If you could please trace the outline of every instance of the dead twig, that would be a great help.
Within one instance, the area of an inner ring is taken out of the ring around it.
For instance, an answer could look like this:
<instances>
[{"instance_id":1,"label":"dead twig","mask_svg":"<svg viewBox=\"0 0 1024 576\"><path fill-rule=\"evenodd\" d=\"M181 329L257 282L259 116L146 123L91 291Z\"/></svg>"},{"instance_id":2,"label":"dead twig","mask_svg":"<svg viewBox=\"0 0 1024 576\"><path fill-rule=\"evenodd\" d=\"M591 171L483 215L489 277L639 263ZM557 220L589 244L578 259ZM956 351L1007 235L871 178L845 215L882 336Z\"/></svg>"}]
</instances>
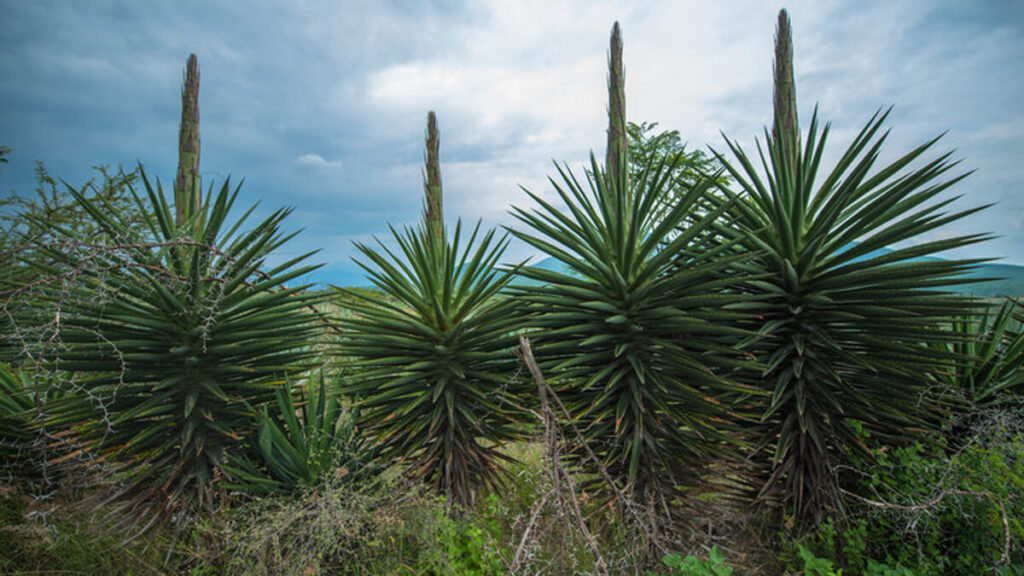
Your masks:
<instances>
[{"instance_id":1,"label":"dead twig","mask_svg":"<svg viewBox=\"0 0 1024 576\"><path fill-rule=\"evenodd\" d=\"M525 555L532 531L540 517L540 513L553 495L562 508L568 503L572 518L594 556L599 574L609 575L609 568L594 539L583 516L576 494L576 486L572 476L561 463L560 434L556 416L549 400L549 395L557 400L535 360L529 339L520 335L520 349L521 357L538 388L538 393L541 405L541 415L544 426L544 451L551 475L552 487L535 507L525 528L515 555L509 567L509 575L517 574Z\"/></svg>"}]
</instances>

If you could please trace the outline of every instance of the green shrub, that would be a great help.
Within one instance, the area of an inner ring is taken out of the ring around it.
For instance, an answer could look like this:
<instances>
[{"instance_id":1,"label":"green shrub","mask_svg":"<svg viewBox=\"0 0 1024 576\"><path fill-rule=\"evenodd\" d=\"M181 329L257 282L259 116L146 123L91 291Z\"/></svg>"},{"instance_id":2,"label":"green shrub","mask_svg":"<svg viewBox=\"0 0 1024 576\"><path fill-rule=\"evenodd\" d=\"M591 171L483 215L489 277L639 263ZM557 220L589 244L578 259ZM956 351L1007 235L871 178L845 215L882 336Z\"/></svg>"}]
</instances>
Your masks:
<instances>
[{"instance_id":1,"label":"green shrub","mask_svg":"<svg viewBox=\"0 0 1024 576\"><path fill-rule=\"evenodd\" d=\"M874 448L870 467L865 460L850 460L862 473L853 489L857 494L848 500L848 516L822 523L802 541L807 550L840 566L849 574L934 574L967 575L997 568L1013 571L1024 556L1024 504L1019 496L1024 493L1024 421L1015 410L974 414L970 418L977 426L970 435L960 438L958 449L919 443L894 449ZM794 558L788 558L792 569Z\"/></svg>"},{"instance_id":2,"label":"green shrub","mask_svg":"<svg viewBox=\"0 0 1024 576\"><path fill-rule=\"evenodd\" d=\"M432 574L457 576L498 576L506 573L505 565L496 550L494 537L498 529L494 518L482 518L482 525L466 517L455 519L447 512L444 506L437 506L435 532L428 545L426 557L423 562ZM488 510L494 506L494 499L489 499Z\"/></svg>"}]
</instances>

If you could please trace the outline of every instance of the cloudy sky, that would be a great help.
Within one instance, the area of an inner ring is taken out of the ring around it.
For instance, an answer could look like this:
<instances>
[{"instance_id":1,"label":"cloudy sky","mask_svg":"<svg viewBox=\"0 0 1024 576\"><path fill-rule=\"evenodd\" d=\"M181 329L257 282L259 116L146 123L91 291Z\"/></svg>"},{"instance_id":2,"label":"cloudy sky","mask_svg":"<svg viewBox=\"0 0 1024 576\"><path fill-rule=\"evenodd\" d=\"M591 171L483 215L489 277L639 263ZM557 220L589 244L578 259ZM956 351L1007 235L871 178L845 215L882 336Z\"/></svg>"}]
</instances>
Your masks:
<instances>
[{"instance_id":1,"label":"cloudy sky","mask_svg":"<svg viewBox=\"0 0 1024 576\"><path fill-rule=\"evenodd\" d=\"M722 132L749 148L771 118L771 49L778 6L767 2L548 0L456 1L253 0L248 2L88 0L0 0L0 144L14 149L0 178L2 194L32 192L34 161L43 161L54 175L79 185L98 164L131 167L139 161L169 186L174 177L182 72L188 53L197 53L201 71L201 173L205 184L244 177L242 204L260 203L262 214L286 204L295 208L286 225L304 230L287 252L321 249L316 259L327 264L314 280L360 285L352 242L388 235L387 226L415 223L421 209L423 144L426 112L435 109L439 118L446 216L493 225L510 224L509 205L530 205L519 186L544 194L553 160L581 167L591 149L604 153L607 39L613 21L620 21L624 35L628 118L679 130L691 148L724 147ZM1024 4L1016 0L816 1L786 3L793 23L799 110L806 124L815 105L833 126L833 149L842 148L877 108L894 105L885 157L890 159L945 131L936 151L955 150L964 170L977 170L954 191L964 196L957 207L997 202L997 206L939 233L945 235L989 230L1001 237L957 256L997 257L1024 266ZM529 254L515 245L511 257Z\"/></svg>"}]
</instances>

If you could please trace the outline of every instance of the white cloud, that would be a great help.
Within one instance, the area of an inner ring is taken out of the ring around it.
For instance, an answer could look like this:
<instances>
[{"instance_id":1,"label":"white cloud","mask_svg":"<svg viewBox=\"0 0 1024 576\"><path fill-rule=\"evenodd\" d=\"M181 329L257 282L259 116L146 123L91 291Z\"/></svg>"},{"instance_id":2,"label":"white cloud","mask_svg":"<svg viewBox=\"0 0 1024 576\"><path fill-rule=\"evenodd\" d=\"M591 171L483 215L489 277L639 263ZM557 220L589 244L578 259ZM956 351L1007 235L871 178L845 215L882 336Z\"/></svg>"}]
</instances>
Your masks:
<instances>
[{"instance_id":1,"label":"white cloud","mask_svg":"<svg viewBox=\"0 0 1024 576\"><path fill-rule=\"evenodd\" d=\"M342 160L333 160L329 161L319 154L313 153L306 153L297 157L292 161L295 165L306 168L333 170L340 170L344 164Z\"/></svg>"}]
</instances>

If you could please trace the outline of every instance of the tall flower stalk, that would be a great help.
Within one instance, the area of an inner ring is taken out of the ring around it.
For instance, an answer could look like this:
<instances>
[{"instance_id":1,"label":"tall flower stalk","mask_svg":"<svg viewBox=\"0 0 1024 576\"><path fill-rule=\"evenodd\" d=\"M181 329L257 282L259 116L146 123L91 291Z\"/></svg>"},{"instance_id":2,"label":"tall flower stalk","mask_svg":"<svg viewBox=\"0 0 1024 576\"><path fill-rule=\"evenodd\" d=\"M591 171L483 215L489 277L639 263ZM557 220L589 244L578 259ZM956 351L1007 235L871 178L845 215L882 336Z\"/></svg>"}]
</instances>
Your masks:
<instances>
[{"instance_id":1,"label":"tall flower stalk","mask_svg":"<svg viewBox=\"0 0 1024 576\"><path fill-rule=\"evenodd\" d=\"M178 151L179 155L177 173L174 186L174 194L176 217L176 224L180 227L198 211L202 202L202 193L199 173L200 151L199 116L199 105L198 101L200 76L196 54L190 54L187 63L182 92L182 106Z\"/></svg>"},{"instance_id":2,"label":"tall flower stalk","mask_svg":"<svg viewBox=\"0 0 1024 576\"><path fill-rule=\"evenodd\" d=\"M444 232L442 185L440 170L439 147L439 137L435 112L429 111L428 116L426 143L425 186L425 223L427 228L435 238L443 240Z\"/></svg>"},{"instance_id":3,"label":"tall flower stalk","mask_svg":"<svg viewBox=\"0 0 1024 576\"><path fill-rule=\"evenodd\" d=\"M609 180L614 181L622 179L617 185L623 189L628 189L628 139L625 100L625 83L623 63L623 45L619 23L615 22L611 33L609 57L608 92L608 125L605 169Z\"/></svg>"}]
</instances>

